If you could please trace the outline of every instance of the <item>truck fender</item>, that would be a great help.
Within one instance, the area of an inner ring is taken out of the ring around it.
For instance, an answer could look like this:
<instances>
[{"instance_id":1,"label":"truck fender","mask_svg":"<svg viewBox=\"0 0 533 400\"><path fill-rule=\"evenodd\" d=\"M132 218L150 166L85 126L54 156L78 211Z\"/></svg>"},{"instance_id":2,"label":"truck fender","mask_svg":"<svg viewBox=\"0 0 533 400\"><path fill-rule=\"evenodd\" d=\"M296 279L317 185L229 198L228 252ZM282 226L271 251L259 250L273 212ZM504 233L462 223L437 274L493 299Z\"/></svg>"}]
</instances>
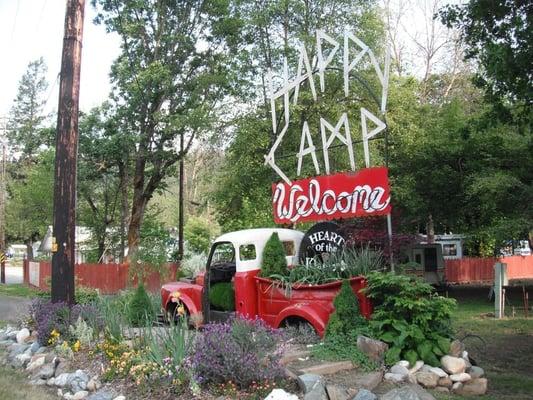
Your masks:
<instances>
[{"instance_id":1,"label":"truck fender","mask_svg":"<svg viewBox=\"0 0 533 400\"><path fill-rule=\"evenodd\" d=\"M190 316L198 313L200 312L194 303L194 302L191 298L191 297L184 293L181 293L180 298L179 296L179 301L184 304ZM169 297L165 306L165 310L168 311L171 306L172 302L170 296Z\"/></svg>"},{"instance_id":2,"label":"truck fender","mask_svg":"<svg viewBox=\"0 0 533 400\"><path fill-rule=\"evenodd\" d=\"M305 320L311 324L318 334L322 337L330 314L325 308L319 305L311 305L308 303L297 303L289 306L282 310L278 315L275 322L275 326L279 328L282 322L286 319L292 317L297 317Z\"/></svg>"}]
</instances>

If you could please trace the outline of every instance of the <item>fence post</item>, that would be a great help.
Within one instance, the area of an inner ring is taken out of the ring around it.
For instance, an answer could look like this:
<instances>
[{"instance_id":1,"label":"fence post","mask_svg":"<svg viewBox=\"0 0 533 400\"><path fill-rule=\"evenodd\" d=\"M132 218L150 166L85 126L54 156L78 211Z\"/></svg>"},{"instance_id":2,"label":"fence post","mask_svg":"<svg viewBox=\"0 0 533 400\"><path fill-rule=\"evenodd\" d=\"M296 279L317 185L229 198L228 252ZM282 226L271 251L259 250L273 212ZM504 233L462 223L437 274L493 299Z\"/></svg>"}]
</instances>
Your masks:
<instances>
[{"instance_id":1,"label":"fence post","mask_svg":"<svg viewBox=\"0 0 533 400\"><path fill-rule=\"evenodd\" d=\"M505 314L505 291L504 286L508 286L507 269L507 264L499 262L494 264L494 281L495 303L495 317L499 319L503 318Z\"/></svg>"}]
</instances>

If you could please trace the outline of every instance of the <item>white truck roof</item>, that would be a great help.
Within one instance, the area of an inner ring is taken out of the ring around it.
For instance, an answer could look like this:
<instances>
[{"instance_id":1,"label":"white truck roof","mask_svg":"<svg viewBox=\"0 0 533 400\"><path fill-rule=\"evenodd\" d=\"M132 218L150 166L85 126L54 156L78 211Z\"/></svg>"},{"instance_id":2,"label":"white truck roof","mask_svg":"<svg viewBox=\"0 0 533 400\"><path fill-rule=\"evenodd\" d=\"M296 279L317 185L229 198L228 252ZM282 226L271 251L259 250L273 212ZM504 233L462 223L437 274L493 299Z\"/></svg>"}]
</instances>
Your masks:
<instances>
[{"instance_id":1,"label":"white truck roof","mask_svg":"<svg viewBox=\"0 0 533 400\"><path fill-rule=\"evenodd\" d=\"M294 246L294 254L286 256L288 265L294 265L298 263L298 254L301 241L304 235L301 231L279 228L259 228L257 229L249 229L227 233L222 235L215 240L215 243L226 242L230 242L235 246L236 258L236 268L237 272L249 271L259 269L262 264L262 255L266 243L273 233L277 233L282 242L293 242ZM252 260L241 260L240 253L240 247L247 245L255 245L256 259Z\"/></svg>"}]
</instances>

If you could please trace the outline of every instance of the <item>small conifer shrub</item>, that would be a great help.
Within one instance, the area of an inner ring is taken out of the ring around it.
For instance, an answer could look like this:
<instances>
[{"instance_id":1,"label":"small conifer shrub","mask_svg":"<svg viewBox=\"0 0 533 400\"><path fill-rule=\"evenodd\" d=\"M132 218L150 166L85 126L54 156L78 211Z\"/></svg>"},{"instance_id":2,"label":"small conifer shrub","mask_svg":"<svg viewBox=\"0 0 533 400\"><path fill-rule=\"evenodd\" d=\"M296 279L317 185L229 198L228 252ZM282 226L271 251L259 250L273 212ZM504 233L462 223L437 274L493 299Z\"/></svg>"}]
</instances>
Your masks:
<instances>
[{"instance_id":1,"label":"small conifer shrub","mask_svg":"<svg viewBox=\"0 0 533 400\"><path fill-rule=\"evenodd\" d=\"M279 238L278 234L275 231L265 245L263 252L263 258L260 276L264 277L281 276L285 276L288 274L288 270L285 251L282 243Z\"/></svg>"},{"instance_id":2,"label":"small conifer shrub","mask_svg":"<svg viewBox=\"0 0 533 400\"><path fill-rule=\"evenodd\" d=\"M326 328L325 335L326 339L333 336L342 336L347 337L352 335L356 332L363 330L369 325L366 319L362 316L360 312L358 299L353 291L349 280L344 280L340 290L334 301L335 312L331 314Z\"/></svg>"},{"instance_id":3,"label":"small conifer shrub","mask_svg":"<svg viewBox=\"0 0 533 400\"><path fill-rule=\"evenodd\" d=\"M140 283L137 288L128 306L128 315L130 323L134 326L143 326L152 321L155 317L151 301L142 283Z\"/></svg>"}]
</instances>

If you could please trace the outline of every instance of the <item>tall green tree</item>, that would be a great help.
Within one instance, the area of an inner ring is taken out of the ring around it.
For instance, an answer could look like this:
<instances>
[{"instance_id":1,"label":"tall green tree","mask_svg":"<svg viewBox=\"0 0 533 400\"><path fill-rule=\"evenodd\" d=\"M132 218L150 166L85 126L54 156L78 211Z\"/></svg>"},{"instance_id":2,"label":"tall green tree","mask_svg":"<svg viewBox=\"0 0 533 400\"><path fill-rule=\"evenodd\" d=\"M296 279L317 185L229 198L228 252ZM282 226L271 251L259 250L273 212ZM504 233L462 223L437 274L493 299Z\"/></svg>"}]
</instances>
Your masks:
<instances>
[{"instance_id":1,"label":"tall green tree","mask_svg":"<svg viewBox=\"0 0 533 400\"><path fill-rule=\"evenodd\" d=\"M52 131L44 127L47 117L44 113L44 108L46 101L46 93L48 86L45 77L47 67L42 57L29 63L24 74L19 82L17 94L10 112L8 126L9 127L8 136L10 145L16 152L20 152L23 158L34 158L41 145L49 145L53 136Z\"/></svg>"},{"instance_id":2,"label":"tall green tree","mask_svg":"<svg viewBox=\"0 0 533 400\"><path fill-rule=\"evenodd\" d=\"M231 88L230 84L236 77L230 78L232 61L240 30L239 19L233 16L229 2L220 0L192 1L143 0L134 2L122 0L93 0L93 5L98 6L99 12L96 22L105 24L108 30L119 34L122 39L122 52L112 67L113 98L117 109L117 122L122 132L133 138L132 146L123 149L130 154L133 165L131 212L128 231L128 243L130 254L134 253L139 246L140 230L146 208L155 191L164 186L164 178L173 172L174 164L184 157L195 137L207 133L212 125L217 103ZM184 142L182 151L177 145L180 139Z\"/></svg>"},{"instance_id":3,"label":"tall green tree","mask_svg":"<svg viewBox=\"0 0 533 400\"><path fill-rule=\"evenodd\" d=\"M467 3L448 5L440 11L440 18L446 25L459 29L466 46L466 58L477 60L482 68L477 76L477 83L486 89L488 94L493 97L506 99L512 102L518 101L530 108L533 102L533 66L531 61L533 57L533 2L521 0L471 0Z\"/></svg>"}]
</instances>

